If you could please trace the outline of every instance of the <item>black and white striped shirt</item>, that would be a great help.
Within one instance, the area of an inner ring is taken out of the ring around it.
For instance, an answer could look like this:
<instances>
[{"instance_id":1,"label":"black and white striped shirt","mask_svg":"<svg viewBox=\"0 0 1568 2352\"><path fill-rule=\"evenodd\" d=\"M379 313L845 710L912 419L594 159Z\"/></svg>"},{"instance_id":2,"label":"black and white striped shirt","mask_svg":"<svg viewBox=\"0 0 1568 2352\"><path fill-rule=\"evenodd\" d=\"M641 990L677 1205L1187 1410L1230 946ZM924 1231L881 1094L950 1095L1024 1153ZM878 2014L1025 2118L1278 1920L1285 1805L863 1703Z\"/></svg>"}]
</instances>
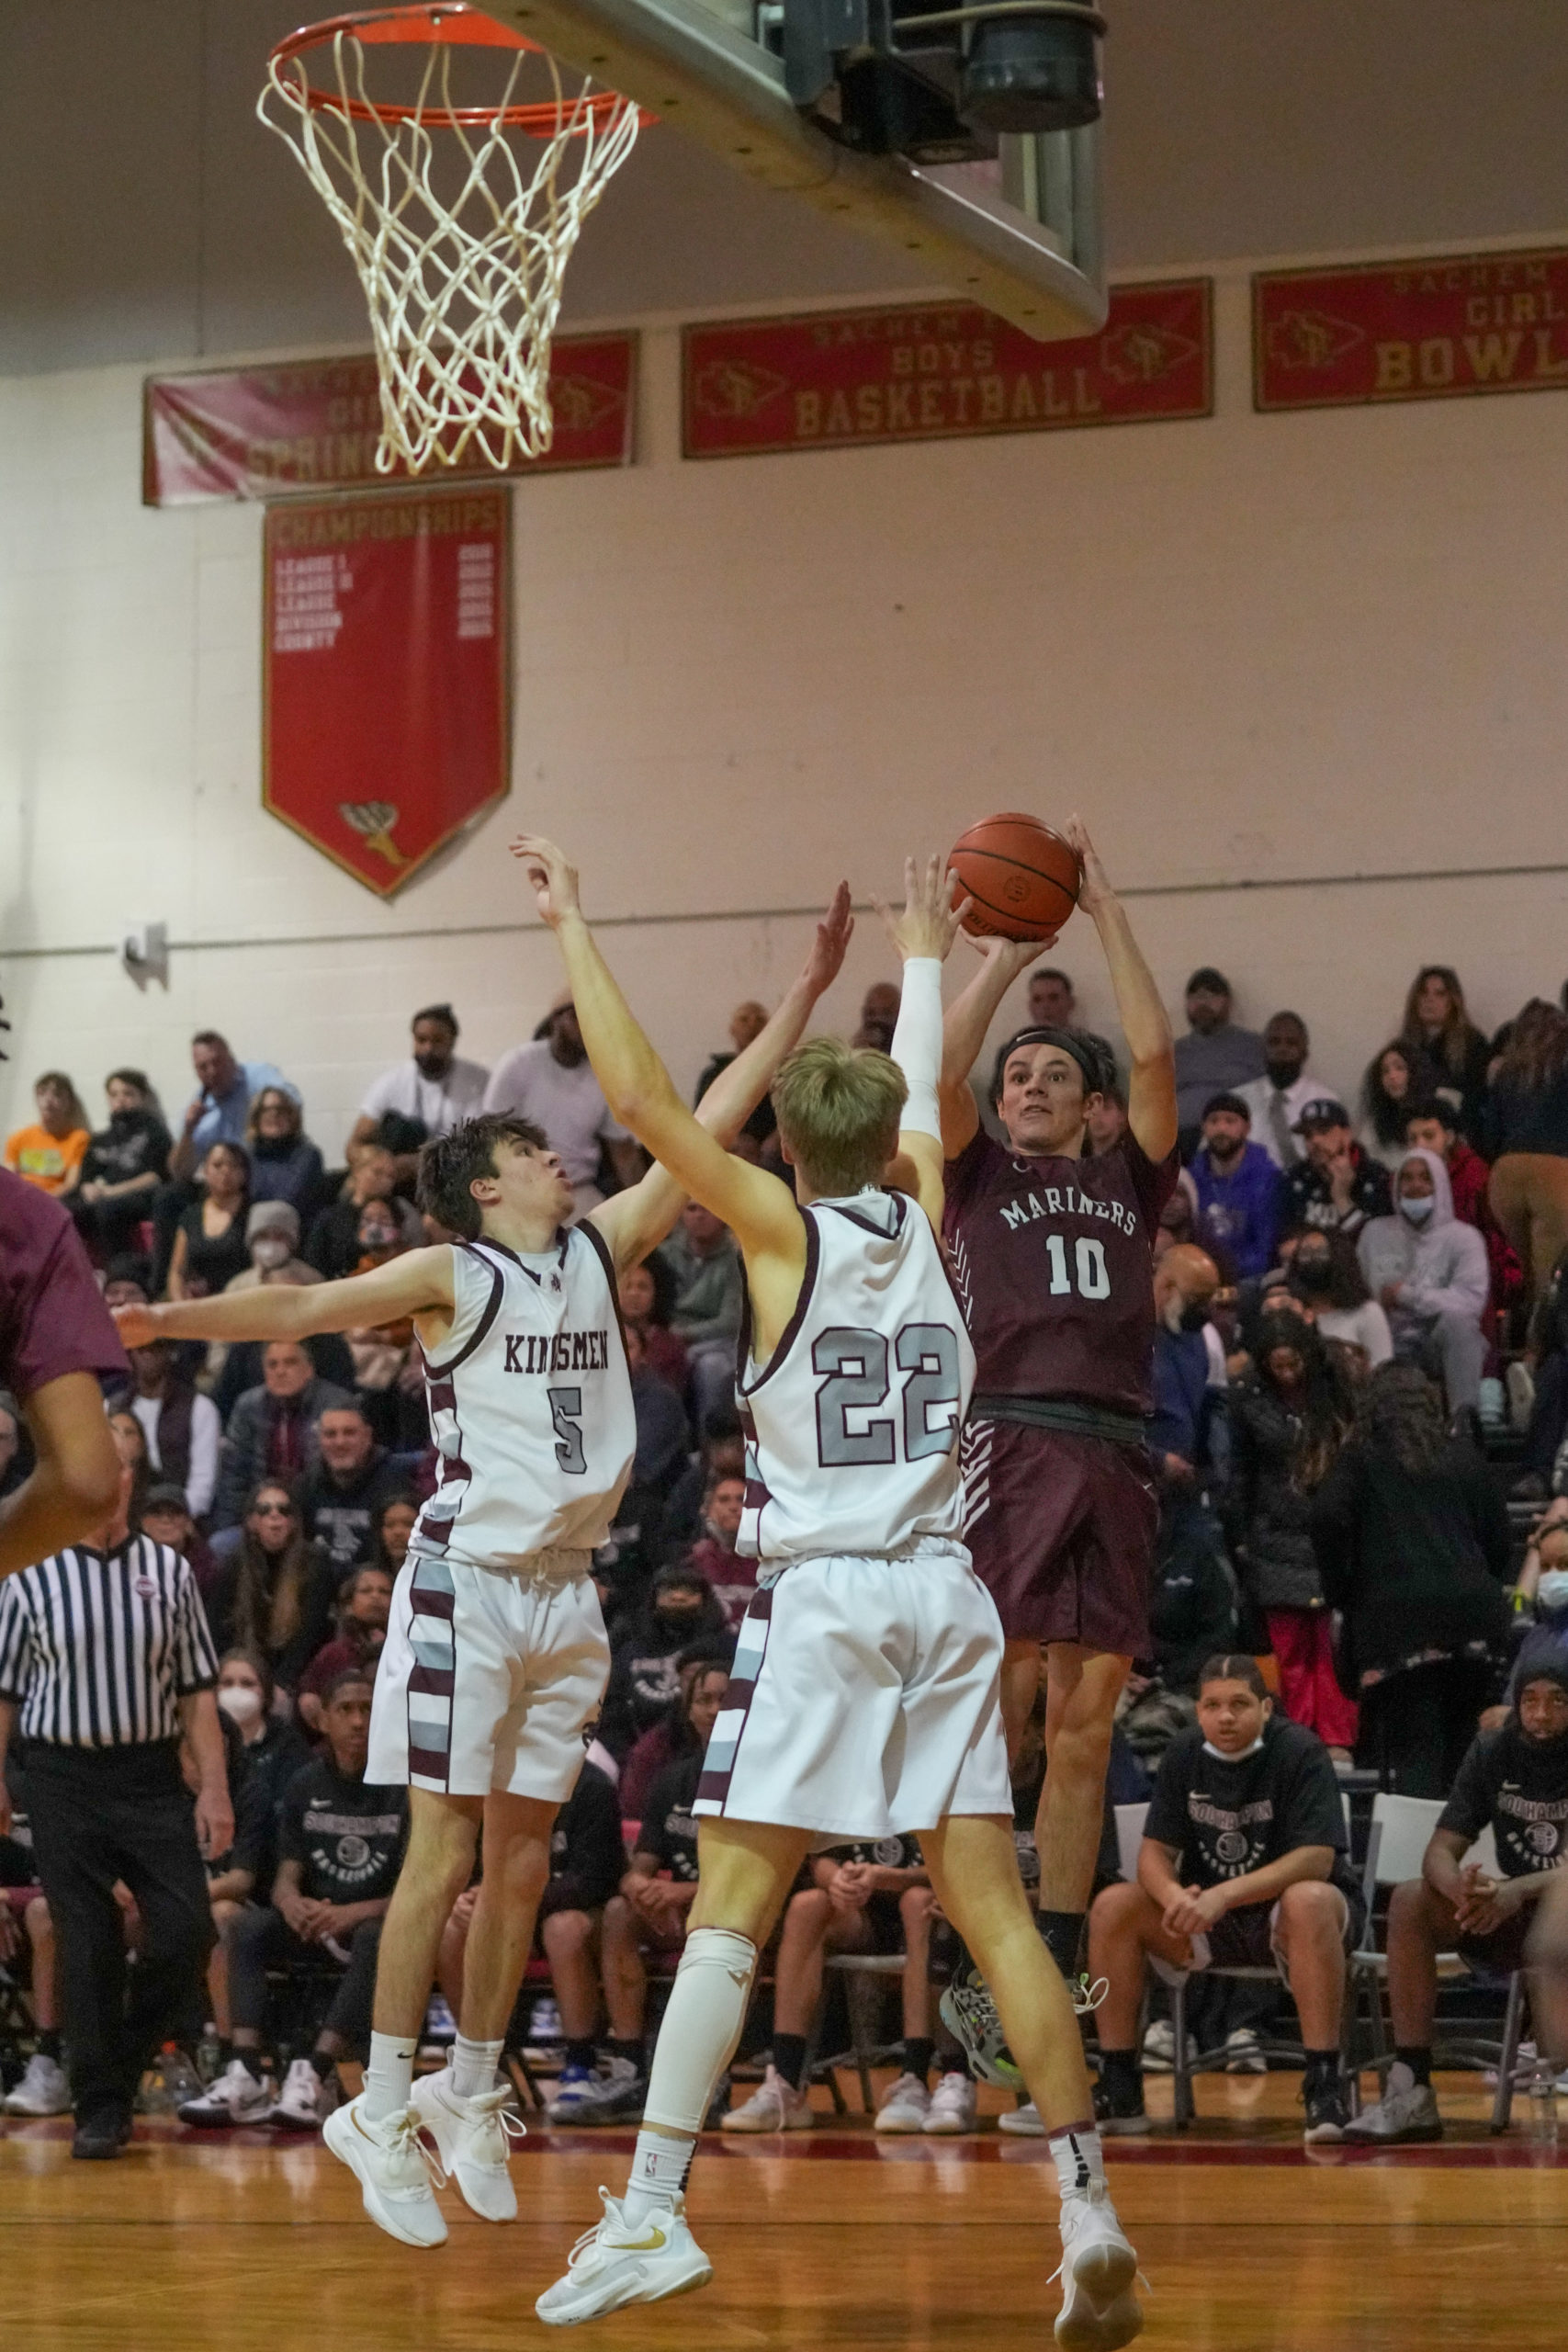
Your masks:
<instances>
[{"instance_id":1,"label":"black and white striped shirt","mask_svg":"<svg viewBox=\"0 0 1568 2352\"><path fill-rule=\"evenodd\" d=\"M17 1705L21 1736L59 1745L99 1748L174 1739L180 1736L179 1701L217 1683L217 1659L197 1586L187 1563L174 1549L136 1535L107 1555L84 1546L70 1547L0 1583L0 1697Z\"/></svg>"}]
</instances>

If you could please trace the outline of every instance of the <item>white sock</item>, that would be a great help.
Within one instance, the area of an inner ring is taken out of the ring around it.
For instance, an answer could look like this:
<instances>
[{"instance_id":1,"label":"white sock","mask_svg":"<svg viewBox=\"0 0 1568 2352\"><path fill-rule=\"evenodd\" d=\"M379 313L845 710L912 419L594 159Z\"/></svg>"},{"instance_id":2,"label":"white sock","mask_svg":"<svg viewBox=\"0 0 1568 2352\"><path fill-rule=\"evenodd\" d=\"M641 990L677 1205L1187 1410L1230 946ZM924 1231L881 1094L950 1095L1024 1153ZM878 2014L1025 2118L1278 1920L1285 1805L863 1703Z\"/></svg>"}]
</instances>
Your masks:
<instances>
[{"instance_id":1,"label":"white sock","mask_svg":"<svg viewBox=\"0 0 1568 2352\"><path fill-rule=\"evenodd\" d=\"M451 2061L452 2088L457 2097L466 2098L482 2095L494 2089L504 2041L470 2041L460 2032L457 2036Z\"/></svg>"},{"instance_id":2,"label":"white sock","mask_svg":"<svg viewBox=\"0 0 1568 2352\"><path fill-rule=\"evenodd\" d=\"M657 2210L670 2211L683 2190L696 2145L695 2136L675 2138L642 2128L638 2132L631 2174L622 2204L626 2222L634 2226Z\"/></svg>"},{"instance_id":3,"label":"white sock","mask_svg":"<svg viewBox=\"0 0 1568 2352\"><path fill-rule=\"evenodd\" d=\"M385 2120L407 2109L411 2101L416 2038L372 2032L370 2039L370 2058L364 2075L365 2120L374 2123Z\"/></svg>"},{"instance_id":4,"label":"white sock","mask_svg":"<svg viewBox=\"0 0 1568 2352\"><path fill-rule=\"evenodd\" d=\"M1097 2125L1092 2120L1066 2126L1050 2133L1048 2142L1055 2163L1061 2194L1083 2193L1097 2185L1102 2188L1106 2186L1101 2138Z\"/></svg>"}]
</instances>

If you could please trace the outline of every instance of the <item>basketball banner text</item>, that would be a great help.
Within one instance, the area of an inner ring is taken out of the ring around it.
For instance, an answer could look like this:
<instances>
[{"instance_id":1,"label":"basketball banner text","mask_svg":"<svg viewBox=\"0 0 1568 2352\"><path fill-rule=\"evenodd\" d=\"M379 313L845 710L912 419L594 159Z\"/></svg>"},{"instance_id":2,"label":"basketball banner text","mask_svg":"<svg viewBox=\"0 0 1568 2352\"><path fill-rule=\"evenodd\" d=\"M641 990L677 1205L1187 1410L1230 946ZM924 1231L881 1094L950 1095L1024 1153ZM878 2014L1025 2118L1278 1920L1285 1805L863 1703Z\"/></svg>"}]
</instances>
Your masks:
<instances>
[{"instance_id":1,"label":"basketball banner text","mask_svg":"<svg viewBox=\"0 0 1568 2352\"><path fill-rule=\"evenodd\" d=\"M450 492L269 505L264 533L265 693L263 805L365 887L389 899L509 788L508 626L510 496L506 489L454 488Z\"/></svg>"},{"instance_id":2,"label":"basketball banner text","mask_svg":"<svg viewBox=\"0 0 1568 2352\"><path fill-rule=\"evenodd\" d=\"M389 475L377 472L374 461L381 422L376 358L367 355L149 379L144 387L143 503L161 506L220 500L266 499L288 493L397 486L412 479L401 462ZM555 434L550 450L538 459L517 458L509 475L628 465L633 457L637 345L635 333L556 340L549 379ZM433 486L450 481L495 478L495 472L472 443L456 467L433 467L419 479Z\"/></svg>"},{"instance_id":3,"label":"basketball banner text","mask_svg":"<svg viewBox=\"0 0 1568 2352\"><path fill-rule=\"evenodd\" d=\"M1099 334L1042 345L978 306L942 303L689 327L683 355L683 449L690 458L1209 416L1213 410L1212 282L1195 280L1112 288L1108 322Z\"/></svg>"},{"instance_id":4,"label":"basketball banner text","mask_svg":"<svg viewBox=\"0 0 1568 2352\"><path fill-rule=\"evenodd\" d=\"M1568 249L1410 260L1341 269L1260 273L1253 278L1254 405L1261 411L1414 401L1568 387Z\"/></svg>"}]
</instances>

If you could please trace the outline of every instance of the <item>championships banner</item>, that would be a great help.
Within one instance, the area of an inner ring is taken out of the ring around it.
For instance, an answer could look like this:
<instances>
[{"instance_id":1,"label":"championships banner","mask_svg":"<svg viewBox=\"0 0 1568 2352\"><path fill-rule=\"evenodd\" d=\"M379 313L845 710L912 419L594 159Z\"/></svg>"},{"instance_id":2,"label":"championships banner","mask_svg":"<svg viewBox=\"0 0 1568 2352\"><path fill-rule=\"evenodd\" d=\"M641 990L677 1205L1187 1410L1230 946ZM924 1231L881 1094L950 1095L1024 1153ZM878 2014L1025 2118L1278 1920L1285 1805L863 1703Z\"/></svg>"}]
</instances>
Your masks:
<instances>
[{"instance_id":1,"label":"championships banner","mask_svg":"<svg viewBox=\"0 0 1568 2352\"><path fill-rule=\"evenodd\" d=\"M1262 411L1422 400L1568 387L1568 250L1415 260L1331 270L1262 273L1253 278L1255 405Z\"/></svg>"},{"instance_id":2,"label":"championships banner","mask_svg":"<svg viewBox=\"0 0 1568 2352\"><path fill-rule=\"evenodd\" d=\"M509 788L507 675L510 494L498 489L269 506L264 532L265 657L263 805L366 887L387 899Z\"/></svg>"},{"instance_id":3,"label":"championships banner","mask_svg":"<svg viewBox=\"0 0 1568 2352\"><path fill-rule=\"evenodd\" d=\"M1112 288L1108 324L1095 336L1040 345L980 307L936 304L689 327L683 338L683 449L687 458L706 458L1208 416L1213 410L1212 289L1208 279Z\"/></svg>"},{"instance_id":4,"label":"championships banner","mask_svg":"<svg viewBox=\"0 0 1568 2352\"><path fill-rule=\"evenodd\" d=\"M144 387L143 503L163 507L210 500L266 499L289 492L388 487L413 479L400 464L389 474L378 473L374 461L381 424L375 357L367 355L146 379ZM508 474L625 466L632 459L637 342L634 334L557 340L549 377L555 427L551 451L536 460L518 458ZM497 474L472 445L457 466L418 478L431 485L473 479L494 480Z\"/></svg>"}]
</instances>

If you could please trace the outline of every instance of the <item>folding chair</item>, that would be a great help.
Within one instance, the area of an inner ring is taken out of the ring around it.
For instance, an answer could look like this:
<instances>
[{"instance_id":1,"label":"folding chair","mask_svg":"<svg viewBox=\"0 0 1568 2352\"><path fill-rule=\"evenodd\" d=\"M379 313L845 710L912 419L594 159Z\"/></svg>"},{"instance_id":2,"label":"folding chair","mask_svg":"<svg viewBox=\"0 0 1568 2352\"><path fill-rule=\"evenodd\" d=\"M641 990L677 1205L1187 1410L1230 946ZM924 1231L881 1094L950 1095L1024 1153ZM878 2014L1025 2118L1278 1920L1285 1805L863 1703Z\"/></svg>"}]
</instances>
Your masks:
<instances>
[{"instance_id":1,"label":"folding chair","mask_svg":"<svg viewBox=\"0 0 1568 2352\"><path fill-rule=\"evenodd\" d=\"M1381 1791L1374 1799L1369 1861L1375 1888L1390 1888L1420 1876L1426 1849L1443 1810L1442 1801L1412 1798ZM1494 2133L1506 2130L1510 2119L1516 2066L1523 2023L1525 1984L1523 1971L1511 1971L1503 1981L1506 1985L1502 2043L1470 2035L1449 2036L1434 2046L1434 2056L1452 2066L1479 2070L1495 2063L1498 2076L1490 2125ZM1388 1974L1387 1954L1376 1948L1369 1898L1367 1945L1350 1956L1350 2008L1357 2009L1362 1988L1369 1993L1374 2065L1382 2076L1393 2060L1382 2011L1382 1988ZM1438 1982L1488 1981L1487 1975L1455 1951L1437 1955ZM1472 1846L1469 1856L1490 1875L1498 1875L1499 1867L1494 1834L1489 1826Z\"/></svg>"},{"instance_id":2,"label":"folding chair","mask_svg":"<svg viewBox=\"0 0 1568 2352\"><path fill-rule=\"evenodd\" d=\"M906 1954L843 1953L827 1955L823 1966L845 1978L845 2003L851 2035L851 2049L820 2059L814 2054L827 2008L827 1984L813 2028L807 2071L808 2079L823 2078L831 2093L837 2113L848 2111L836 2078L839 2067L852 2064L858 2075L865 2113L874 2113L874 2098L870 2076L871 2066L883 2064L901 2051L902 2043L876 2042L873 2029L888 1979L902 1979L906 1966Z\"/></svg>"}]
</instances>

